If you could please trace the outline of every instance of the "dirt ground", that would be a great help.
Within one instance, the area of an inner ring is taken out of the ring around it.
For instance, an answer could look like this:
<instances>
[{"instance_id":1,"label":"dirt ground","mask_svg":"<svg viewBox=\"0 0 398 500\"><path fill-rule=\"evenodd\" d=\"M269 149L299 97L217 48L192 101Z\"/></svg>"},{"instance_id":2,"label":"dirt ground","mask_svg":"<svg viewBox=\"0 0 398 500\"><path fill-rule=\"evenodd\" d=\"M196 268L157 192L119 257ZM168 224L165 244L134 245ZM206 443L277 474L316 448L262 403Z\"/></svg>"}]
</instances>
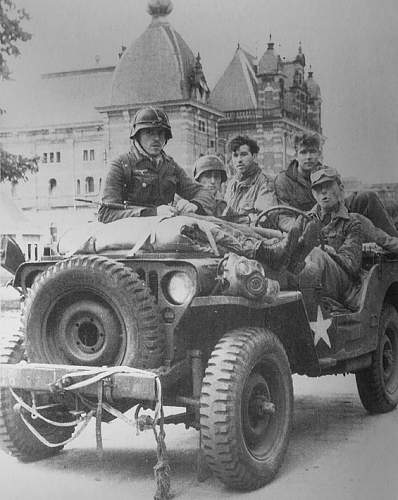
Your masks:
<instances>
[{"instance_id":1,"label":"dirt ground","mask_svg":"<svg viewBox=\"0 0 398 500\"><path fill-rule=\"evenodd\" d=\"M276 479L263 489L248 493L232 492L213 477L202 483L197 482L196 469L198 435L196 431L187 431L182 425L166 427L166 440L171 468L171 479L174 498L181 500L222 499L323 500L385 500L398 499L398 410L386 415L368 416L362 407L357 394L354 376L313 379L294 376L295 398L295 411L293 431L286 459ZM136 436L135 430L121 422L104 425L104 459L100 461L95 449L95 432L93 424L60 454L54 458L30 464L23 464L0 451L0 476L1 498L5 500L45 500L49 499L68 500L78 497L90 500L111 500L152 499L155 489L152 468L156 462L153 434L147 431ZM17 317L6 314L0 315L1 333L16 327Z\"/></svg>"}]
</instances>

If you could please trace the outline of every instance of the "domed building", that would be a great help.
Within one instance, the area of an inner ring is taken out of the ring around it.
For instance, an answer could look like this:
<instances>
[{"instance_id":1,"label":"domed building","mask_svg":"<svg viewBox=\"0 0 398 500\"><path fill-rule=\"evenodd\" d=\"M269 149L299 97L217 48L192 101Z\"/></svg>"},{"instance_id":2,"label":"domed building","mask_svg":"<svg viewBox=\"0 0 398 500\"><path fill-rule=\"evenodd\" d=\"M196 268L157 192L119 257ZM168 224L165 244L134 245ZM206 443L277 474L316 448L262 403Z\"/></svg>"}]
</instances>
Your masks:
<instances>
[{"instance_id":1,"label":"domed building","mask_svg":"<svg viewBox=\"0 0 398 500\"><path fill-rule=\"evenodd\" d=\"M167 17L173 8L170 0L155 0L148 3L148 11L152 18L151 23L141 36L124 51L114 72L111 84L109 105L98 108L101 113L105 115L110 158L128 150L129 144L129 129L135 113L142 106L155 104L163 108L168 114L173 132L173 139L167 147L167 152L177 159L180 165L189 170L199 155L209 150L215 151L217 139L217 121L222 117L222 113L209 105L209 97L210 93L203 70L199 54L195 57L192 51L180 35L170 24Z\"/></svg>"},{"instance_id":2,"label":"domed building","mask_svg":"<svg viewBox=\"0 0 398 500\"><path fill-rule=\"evenodd\" d=\"M165 109L170 119L173 137L165 149L184 168L190 173L195 160L206 152L227 154L227 145L232 136L243 133L253 136L260 145L260 163L265 171L276 172L283 168L294 154L294 138L305 130L321 134L321 97L311 71L305 81L305 57L300 46L295 60L286 61L277 54L271 38L260 61L239 45L230 63L212 91L208 87L200 55L192 50L169 22L172 5L171 0L149 0L147 9L151 19L147 29L127 48L123 47L116 66L101 66L98 58L92 68L43 75L36 86L31 81L28 89L16 94L16 82L1 82L0 109L3 101L8 113L0 115L0 145L9 152L39 159L39 170L28 182L10 185L9 190L15 202L35 219L49 239L72 224L95 219L96 205L89 202L99 202L110 161L130 147L129 133L135 112L142 106L155 105Z\"/></svg>"}]
</instances>

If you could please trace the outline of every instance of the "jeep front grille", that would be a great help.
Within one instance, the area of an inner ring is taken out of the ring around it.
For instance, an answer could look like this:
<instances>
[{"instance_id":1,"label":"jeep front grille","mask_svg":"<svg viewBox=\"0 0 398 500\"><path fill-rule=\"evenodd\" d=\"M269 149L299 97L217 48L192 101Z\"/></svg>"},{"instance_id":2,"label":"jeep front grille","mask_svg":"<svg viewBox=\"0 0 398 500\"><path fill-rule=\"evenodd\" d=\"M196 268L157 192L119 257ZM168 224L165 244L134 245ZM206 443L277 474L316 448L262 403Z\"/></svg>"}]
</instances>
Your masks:
<instances>
[{"instance_id":1,"label":"jeep front grille","mask_svg":"<svg viewBox=\"0 0 398 500\"><path fill-rule=\"evenodd\" d=\"M134 269L134 270L138 275L141 280L147 285L155 299L156 303L158 300L159 285L158 280L158 274L156 271L150 270L152 271L147 271L144 269L140 267L141 268Z\"/></svg>"}]
</instances>

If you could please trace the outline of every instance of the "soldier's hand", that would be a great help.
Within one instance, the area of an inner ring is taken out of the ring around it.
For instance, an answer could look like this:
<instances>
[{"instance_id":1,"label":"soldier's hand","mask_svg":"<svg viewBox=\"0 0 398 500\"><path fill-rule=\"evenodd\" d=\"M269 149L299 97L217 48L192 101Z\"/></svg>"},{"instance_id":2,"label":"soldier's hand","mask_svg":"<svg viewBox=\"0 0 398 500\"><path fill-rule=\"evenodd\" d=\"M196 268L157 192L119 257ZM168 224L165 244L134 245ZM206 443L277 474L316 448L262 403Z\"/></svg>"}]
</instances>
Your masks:
<instances>
[{"instance_id":1,"label":"soldier's hand","mask_svg":"<svg viewBox=\"0 0 398 500\"><path fill-rule=\"evenodd\" d=\"M198 206L184 199L180 199L176 204L176 209L179 214L184 214L197 212Z\"/></svg>"},{"instance_id":2,"label":"soldier's hand","mask_svg":"<svg viewBox=\"0 0 398 500\"><path fill-rule=\"evenodd\" d=\"M328 245L324 245L323 250L327 252L330 255L336 255L336 251L332 246Z\"/></svg>"},{"instance_id":3,"label":"soldier's hand","mask_svg":"<svg viewBox=\"0 0 398 500\"><path fill-rule=\"evenodd\" d=\"M169 216L174 215L176 214L176 210L174 207L167 205L161 205L157 207L157 215L162 216Z\"/></svg>"}]
</instances>

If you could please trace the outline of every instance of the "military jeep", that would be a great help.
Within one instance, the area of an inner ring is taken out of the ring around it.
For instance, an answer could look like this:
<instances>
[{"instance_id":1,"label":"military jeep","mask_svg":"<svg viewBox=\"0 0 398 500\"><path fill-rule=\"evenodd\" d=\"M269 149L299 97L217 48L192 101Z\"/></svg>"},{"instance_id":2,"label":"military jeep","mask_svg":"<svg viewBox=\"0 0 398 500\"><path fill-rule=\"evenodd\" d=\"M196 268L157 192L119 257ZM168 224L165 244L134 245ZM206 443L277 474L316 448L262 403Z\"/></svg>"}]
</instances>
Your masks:
<instances>
[{"instance_id":1,"label":"military jeep","mask_svg":"<svg viewBox=\"0 0 398 500\"><path fill-rule=\"evenodd\" d=\"M259 488L269 482L280 468L287 448L293 415L292 373L315 377L328 374L355 373L360 399L368 412L381 413L393 410L398 402L398 259L373 248L363 252L364 277L358 310L352 311L342 307L323 308L321 289L283 290L271 301L262 301L223 293L217 280L221 257L181 252L129 256L127 251L111 251L98 255L59 256L36 262L18 262L12 286L21 290L24 300L20 332L12 335L3 345L0 361L0 441L2 448L24 461L48 457L60 450L75 431L76 416L95 411L103 421L109 421L132 408L153 410L159 401L159 387L154 380L160 381L162 404L182 411L162 417L162 424L181 423L200 431L203 452L209 469L229 487L244 490ZM106 372L101 385L85 384L86 376L94 377L105 367L122 367ZM3 261L7 261L7 251L3 251ZM105 405L98 414L99 402ZM153 425L160 421L159 412Z\"/></svg>"}]
</instances>

